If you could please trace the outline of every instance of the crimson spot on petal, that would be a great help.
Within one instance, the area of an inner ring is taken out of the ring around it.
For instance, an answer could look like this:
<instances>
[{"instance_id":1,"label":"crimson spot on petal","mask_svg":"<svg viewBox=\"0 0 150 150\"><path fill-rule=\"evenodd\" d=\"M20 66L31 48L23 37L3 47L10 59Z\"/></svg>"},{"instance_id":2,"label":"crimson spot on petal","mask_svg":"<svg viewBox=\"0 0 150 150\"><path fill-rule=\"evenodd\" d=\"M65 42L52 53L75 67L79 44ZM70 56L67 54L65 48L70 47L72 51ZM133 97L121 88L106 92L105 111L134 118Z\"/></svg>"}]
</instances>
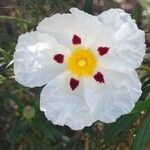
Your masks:
<instances>
[{"instance_id":1,"label":"crimson spot on petal","mask_svg":"<svg viewBox=\"0 0 150 150\"><path fill-rule=\"evenodd\" d=\"M73 37L72 42L74 45L81 44L81 38L77 35L75 34Z\"/></svg>"},{"instance_id":2,"label":"crimson spot on petal","mask_svg":"<svg viewBox=\"0 0 150 150\"><path fill-rule=\"evenodd\" d=\"M94 78L97 82L101 83L105 83L103 74L101 72L97 72L94 76Z\"/></svg>"},{"instance_id":3,"label":"crimson spot on petal","mask_svg":"<svg viewBox=\"0 0 150 150\"><path fill-rule=\"evenodd\" d=\"M64 59L64 55L60 54L56 54L54 57L54 60L59 63L63 63Z\"/></svg>"},{"instance_id":4,"label":"crimson spot on petal","mask_svg":"<svg viewBox=\"0 0 150 150\"><path fill-rule=\"evenodd\" d=\"M79 80L77 80L73 78L71 78L70 82L70 86L72 90L75 90L79 84Z\"/></svg>"},{"instance_id":5,"label":"crimson spot on petal","mask_svg":"<svg viewBox=\"0 0 150 150\"><path fill-rule=\"evenodd\" d=\"M108 47L99 47L98 50L100 56L102 56L108 53L109 49Z\"/></svg>"}]
</instances>

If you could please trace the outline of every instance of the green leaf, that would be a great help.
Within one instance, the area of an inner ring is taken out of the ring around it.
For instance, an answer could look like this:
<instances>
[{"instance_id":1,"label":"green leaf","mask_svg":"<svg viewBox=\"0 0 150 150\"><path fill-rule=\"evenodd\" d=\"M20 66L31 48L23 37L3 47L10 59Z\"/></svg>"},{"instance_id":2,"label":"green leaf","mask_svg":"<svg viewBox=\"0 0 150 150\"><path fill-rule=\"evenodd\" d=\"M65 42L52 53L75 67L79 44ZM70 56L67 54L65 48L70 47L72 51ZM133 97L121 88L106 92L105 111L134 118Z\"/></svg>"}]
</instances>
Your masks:
<instances>
[{"instance_id":1,"label":"green leaf","mask_svg":"<svg viewBox=\"0 0 150 150\"><path fill-rule=\"evenodd\" d=\"M93 0L85 0L84 7L84 11L90 14L92 14L92 10Z\"/></svg>"},{"instance_id":2,"label":"green leaf","mask_svg":"<svg viewBox=\"0 0 150 150\"><path fill-rule=\"evenodd\" d=\"M18 18L10 16L4 16L0 15L0 20L12 20L16 21L27 24L31 24L31 23L25 20Z\"/></svg>"},{"instance_id":3,"label":"green leaf","mask_svg":"<svg viewBox=\"0 0 150 150\"><path fill-rule=\"evenodd\" d=\"M123 116L118 119L117 120L117 121L108 125L107 130L106 128L105 139L106 143L110 144L115 143L117 139L118 139L121 132L124 132L125 134L125 130L126 131L130 128L137 117L139 115L135 114L129 114L124 116Z\"/></svg>"},{"instance_id":4,"label":"green leaf","mask_svg":"<svg viewBox=\"0 0 150 150\"><path fill-rule=\"evenodd\" d=\"M150 143L150 112L148 112L146 116L144 121L138 130L132 146L131 149L132 150L146 150L146 146Z\"/></svg>"},{"instance_id":5,"label":"green leaf","mask_svg":"<svg viewBox=\"0 0 150 150\"><path fill-rule=\"evenodd\" d=\"M10 134L10 136L12 144L15 144L19 139L21 134L23 134L26 128L27 124L28 123L24 121L26 120L19 120L15 125L14 129L13 127Z\"/></svg>"},{"instance_id":6,"label":"green leaf","mask_svg":"<svg viewBox=\"0 0 150 150\"><path fill-rule=\"evenodd\" d=\"M39 95L37 96L36 97L34 100L33 106L36 112L36 115L39 115L40 109L40 103L39 105L40 101L39 103L40 100L40 96Z\"/></svg>"},{"instance_id":7,"label":"green leaf","mask_svg":"<svg viewBox=\"0 0 150 150\"><path fill-rule=\"evenodd\" d=\"M140 100L144 100L147 99L150 92L150 84L147 85L143 87L142 88L143 93L142 94L140 98Z\"/></svg>"},{"instance_id":8,"label":"green leaf","mask_svg":"<svg viewBox=\"0 0 150 150\"><path fill-rule=\"evenodd\" d=\"M139 17L141 13L141 8L139 7L135 8L131 13L131 17L136 20L137 23L139 21Z\"/></svg>"},{"instance_id":9,"label":"green leaf","mask_svg":"<svg viewBox=\"0 0 150 150\"><path fill-rule=\"evenodd\" d=\"M16 95L12 93L8 90L9 91L6 91L2 93L0 93L1 96L7 100L13 100L18 106L19 113L22 114L24 108L24 104L22 102Z\"/></svg>"},{"instance_id":10,"label":"green leaf","mask_svg":"<svg viewBox=\"0 0 150 150\"><path fill-rule=\"evenodd\" d=\"M150 85L150 77L147 77L144 81L142 85L142 89L143 88L148 85Z\"/></svg>"},{"instance_id":11,"label":"green leaf","mask_svg":"<svg viewBox=\"0 0 150 150\"><path fill-rule=\"evenodd\" d=\"M145 100L147 101L138 101L135 106L135 107L132 111L131 113L141 113L141 112L146 110L150 110L150 100Z\"/></svg>"},{"instance_id":12,"label":"green leaf","mask_svg":"<svg viewBox=\"0 0 150 150\"><path fill-rule=\"evenodd\" d=\"M6 59L4 60L8 60L6 61L10 60L10 57L7 51L1 48L0 49L0 55L1 55Z\"/></svg>"},{"instance_id":13,"label":"green leaf","mask_svg":"<svg viewBox=\"0 0 150 150\"><path fill-rule=\"evenodd\" d=\"M7 78L1 75L0 76L0 84L1 84L7 81Z\"/></svg>"},{"instance_id":14,"label":"green leaf","mask_svg":"<svg viewBox=\"0 0 150 150\"><path fill-rule=\"evenodd\" d=\"M52 129L49 125L49 128L46 124L46 123L43 122L41 118L35 118L37 119L33 122L36 123L36 127L42 132L43 136L50 140L50 141L55 142L56 142L55 135L54 137Z\"/></svg>"}]
</instances>

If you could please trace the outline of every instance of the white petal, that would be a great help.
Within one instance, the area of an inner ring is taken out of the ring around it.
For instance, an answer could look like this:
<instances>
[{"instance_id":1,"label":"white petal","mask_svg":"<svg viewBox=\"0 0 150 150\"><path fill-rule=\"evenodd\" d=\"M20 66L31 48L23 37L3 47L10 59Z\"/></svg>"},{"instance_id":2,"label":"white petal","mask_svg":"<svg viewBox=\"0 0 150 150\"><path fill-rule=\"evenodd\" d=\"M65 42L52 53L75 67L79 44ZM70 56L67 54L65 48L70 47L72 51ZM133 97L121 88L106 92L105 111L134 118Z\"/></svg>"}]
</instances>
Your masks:
<instances>
[{"instance_id":1,"label":"white petal","mask_svg":"<svg viewBox=\"0 0 150 150\"><path fill-rule=\"evenodd\" d=\"M74 17L74 21L76 25L75 25L74 29L74 33L75 33L80 36L82 40L82 44L83 46L88 48L89 46L90 48L90 44L91 46L93 42L97 39L97 35L101 34L98 32L102 31L102 26L97 17L95 16L93 16L87 13L76 8L71 8L70 11L71 12L73 17Z\"/></svg>"},{"instance_id":2,"label":"white petal","mask_svg":"<svg viewBox=\"0 0 150 150\"><path fill-rule=\"evenodd\" d=\"M71 49L73 49L72 39L74 34L77 34L80 38L81 36L82 46L90 48L93 50L97 51L98 47L103 46L110 47L110 57L106 58L104 64L106 68L110 69L111 67L115 70L120 71L127 70L131 70L136 68L140 66L144 56L145 52L145 43L144 32L138 29L135 21L131 19L130 15L126 13L120 9L111 9L102 13L98 16L93 16L86 13L76 8L71 8L70 10L71 14L56 14L50 17L45 19L38 25L37 29L38 31L47 33L55 37L60 43L65 45ZM115 67L119 62L123 67ZM114 64L109 60L113 60Z\"/></svg>"},{"instance_id":3,"label":"white petal","mask_svg":"<svg viewBox=\"0 0 150 150\"><path fill-rule=\"evenodd\" d=\"M54 15L44 19L45 20L41 21L37 27L37 31L38 31L42 33L47 33L51 36L54 36L58 42L68 47L70 47L70 46L72 42L72 30L74 29L71 29L75 26L74 21L74 19L72 15L70 14L56 14Z\"/></svg>"},{"instance_id":4,"label":"white petal","mask_svg":"<svg viewBox=\"0 0 150 150\"><path fill-rule=\"evenodd\" d=\"M54 36L59 42L60 43L70 48L72 48L73 45L72 42L73 35L77 35L81 38L82 44L82 46L88 47L94 41L95 41L96 36L94 35L97 35L97 30L101 27L100 24L100 23L97 17L90 15L76 8L73 8L69 11L73 14L56 14L50 17L46 18L38 24L37 31L47 33L51 36Z\"/></svg>"},{"instance_id":5,"label":"white petal","mask_svg":"<svg viewBox=\"0 0 150 150\"><path fill-rule=\"evenodd\" d=\"M16 47L16 51L14 55L14 67L15 79L20 83L28 87L42 86L43 85L47 83L52 79L64 71L66 70L65 65L56 63L53 58L55 54L61 53L65 56L69 54L70 52L67 48L59 44L54 38L50 37L46 34L42 34L37 32L30 32L32 33L27 33L19 36L18 43Z\"/></svg>"},{"instance_id":6,"label":"white petal","mask_svg":"<svg viewBox=\"0 0 150 150\"><path fill-rule=\"evenodd\" d=\"M71 76L68 72L64 72L66 73L63 73L53 80L46 85L42 91L41 96L40 105L40 109L45 112L46 117L50 120L55 124L62 125L66 125L73 129L74 130L78 130L84 128L85 126L89 126L93 123L91 118L89 115L89 110L87 106L86 108L85 102L83 98L83 84L81 80L80 83L78 87L73 91L71 89L69 84L70 82Z\"/></svg>"},{"instance_id":7,"label":"white petal","mask_svg":"<svg viewBox=\"0 0 150 150\"><path fill-rule=\"evenodd\" d=\"M90 114L96 119L94 120L99 120L106 123L112 122L122 115L125 114L129 113L134 107L135 103L139 98L141 94L141 84L138 79L137 74L135 71L125 73L117 72L101 69L102 74L103 73L105 81L105 84L101 84L97 82L93 79L91 80L90 78L85 79L85 83L84 90L85 96L84 96L86 103L90 109Z\"/></svg>"},{"instance_id":8,"label":"white petal","mask_svg":"<svg viewBox=\"0 0 150 150\"><path fill-rule=\"evenodd\" d=\"M111 69L111 66L114 70L123 71L121 67L125 69L124 70L124 71L129 70L131 70L137 68L141 65L142 60L145 53L145 35L143 31L139 30L135 22L131 17L131 16L120 9L111 9L102 13L98 16L100 22L107 28L107 32L109 32L108 39L106 37L106 45L104 44L106 46L110 47L110 55L105 59L104 66L106 62L106 68ZM119 66L119 61L120 62L120 66L118 69L117 63ZM98 42L96 40L96 46Z\"/></svg>"}]
</instances>

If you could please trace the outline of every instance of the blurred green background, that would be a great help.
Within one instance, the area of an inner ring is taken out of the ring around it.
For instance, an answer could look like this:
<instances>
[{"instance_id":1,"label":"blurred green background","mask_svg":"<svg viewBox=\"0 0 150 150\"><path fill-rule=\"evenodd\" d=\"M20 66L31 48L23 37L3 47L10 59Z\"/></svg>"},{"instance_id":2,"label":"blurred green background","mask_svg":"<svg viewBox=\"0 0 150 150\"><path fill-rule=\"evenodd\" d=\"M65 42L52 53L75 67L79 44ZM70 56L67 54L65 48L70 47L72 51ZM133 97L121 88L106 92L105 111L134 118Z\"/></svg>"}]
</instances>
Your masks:
<instances>
[{"instance_id":1,"label":"blurred green background","mask_svg":"<svg viewBox=\"0 0 150 150\"><path fill-rule=\"evenodd\" d=\"M0 0L0 150L131 150L150 150L150 0L75 0ZM146 37L147 50L141 67L137 69L142 85L143 94L131 113L121 117L114 123L106 124L99 122L94 123L91 127L86 128L81 131L72 131L70 128L66 127L55 126L45 118L44 114L39 109L39 96L42 88L36 88L30 89L22 86L14 80L13 67L10 63L13 57L13 55L18 36L22 33L29 31L34 30L36 26L44 17L49 16L57 12L63 13L68 11L70 7L77 7L91 14L96 15L107 9L116 7L124 9L127 12L131 13L132 18L136 20L139 28L145 31Z\"/></svg>"}]
</instances>

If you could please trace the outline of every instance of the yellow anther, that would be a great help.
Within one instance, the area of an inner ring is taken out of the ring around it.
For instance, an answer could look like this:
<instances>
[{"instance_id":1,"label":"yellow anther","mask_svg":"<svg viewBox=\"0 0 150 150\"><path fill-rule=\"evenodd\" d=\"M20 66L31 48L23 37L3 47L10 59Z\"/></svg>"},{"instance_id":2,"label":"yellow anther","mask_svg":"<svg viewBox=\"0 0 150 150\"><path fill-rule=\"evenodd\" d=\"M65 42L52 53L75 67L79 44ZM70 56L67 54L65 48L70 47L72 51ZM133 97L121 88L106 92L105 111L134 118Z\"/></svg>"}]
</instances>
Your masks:
<instances>
[{"instance_id":1,"label":"yellow anther","mask_svg":"<svg viewBox=\"0 0 150 150\"><path fill-rule=\"evenodd\" d=\"M97 60L95 54L89 49L88 49L81 47L76 47L72 52L70 56L68 57L66 62L67 64L67 69L73 74L79 77L86 76L92 76L96 68L97 64Z\"/></svg>"},{"instance_id":2,"label":"yellow anther","mask_svg":"<svg viewBox=\"0 0 150 150\"><path fill-rule=\"evenodd\" d=\"M80 58L78 61L78 65L81 67L84 67L86 64L86 60L84 58Z\"/></svg>"}]
</instances>

